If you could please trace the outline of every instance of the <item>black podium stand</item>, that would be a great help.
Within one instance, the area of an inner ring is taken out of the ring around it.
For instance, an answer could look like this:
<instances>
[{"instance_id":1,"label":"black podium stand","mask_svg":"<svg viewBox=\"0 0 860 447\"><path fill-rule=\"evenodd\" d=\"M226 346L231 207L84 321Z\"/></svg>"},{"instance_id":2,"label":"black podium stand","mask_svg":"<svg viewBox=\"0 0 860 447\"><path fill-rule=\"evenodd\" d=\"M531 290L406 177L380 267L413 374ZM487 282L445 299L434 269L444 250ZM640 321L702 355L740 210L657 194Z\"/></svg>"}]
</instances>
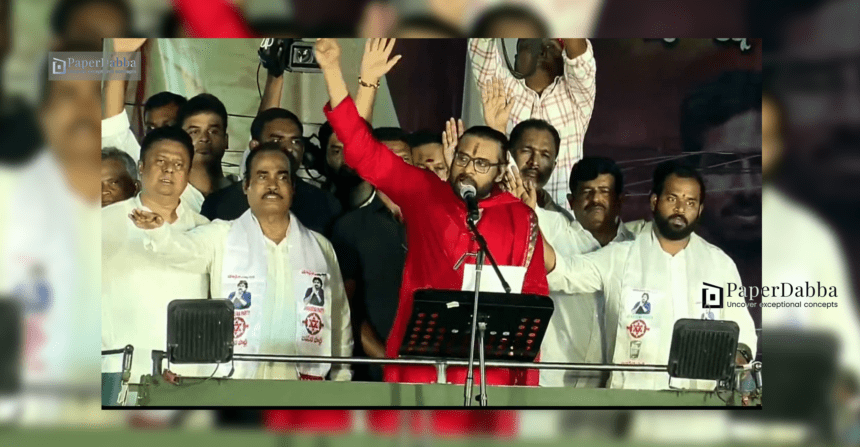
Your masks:
<instances>
[{"instance_id":1,"label":"black podium stand","mask_svg":"<svg viewBox=\"0 0 860 447\"><path fill-rule=\"evenodd\" d=\"M478 315L479 325L478 344L481 357L481 371L486 360L499 360L533 362L537 355L555 305L549 297L537 295L481 292ZM469 359L472 319L475 292L470 291L420 290L414 296L412 313L399 352L401 357L424 358L446 358Z\"/></svg>"}]
</instances>

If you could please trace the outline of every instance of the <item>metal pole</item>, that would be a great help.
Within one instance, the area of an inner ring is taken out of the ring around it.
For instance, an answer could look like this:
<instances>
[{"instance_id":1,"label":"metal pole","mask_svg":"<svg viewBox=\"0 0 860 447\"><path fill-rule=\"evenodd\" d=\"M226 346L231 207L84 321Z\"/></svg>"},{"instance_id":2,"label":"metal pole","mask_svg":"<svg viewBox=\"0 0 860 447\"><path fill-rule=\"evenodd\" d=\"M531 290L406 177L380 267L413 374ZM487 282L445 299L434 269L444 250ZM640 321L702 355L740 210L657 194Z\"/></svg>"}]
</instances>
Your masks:
<instances>
[{"instance_id":1,"label":"metal pole","mask_svg":"<svg viewBox=\"0 0 860 447\"><path fill-rule=\"evenodd\" d=\"M464 406L471 406L473 388L473 372L475 348L478 309L481 273L484 260L484 251L479 249L476 262L475 283L475 291L471 329L469 358L467 375L465 387L465 401ZM482 381L484 380L482 371Z\"/></svg>"},{"instance_id":2,"label":"metal pole","mask_svg":"<svg viewBox=\"0 0 860 447\"><path fill-rule=\"evenodd\" d=\"M485 371L486 361L485 363L484 341L486 325L486 321L481 321L479 324L479 329L480 333L479 337L479 360L481 381L480 386L480 405L484 407L488 406L488 402L486 388L486 376Z\"/></svg>"}]
</instances>

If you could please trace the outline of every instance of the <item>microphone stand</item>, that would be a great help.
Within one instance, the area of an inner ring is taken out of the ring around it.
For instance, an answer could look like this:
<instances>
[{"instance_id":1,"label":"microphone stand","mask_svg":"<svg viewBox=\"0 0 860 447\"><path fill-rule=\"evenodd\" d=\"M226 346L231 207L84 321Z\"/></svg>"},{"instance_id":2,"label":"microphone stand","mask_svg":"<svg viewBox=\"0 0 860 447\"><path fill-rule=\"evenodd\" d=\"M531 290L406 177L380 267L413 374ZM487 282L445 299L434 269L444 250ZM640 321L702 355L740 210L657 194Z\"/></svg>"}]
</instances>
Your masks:
<instances>
[{"instance_id":1,"label":"microphone stand","mask_svg":"<svg viewBox=\"0 0 860 447\"><path fill-rule=\"evenodd\" d=\"M468 368L465 389L465 406L472 406L473 383L474 379L473 374L476 336L476 332L480 329L480 339L479 362L481 374L481 379L479 395L481 406L487 406L484 343L484 335L486 327L486 318L481 315L481 323L478 322L478 308L482 267L484 262L485 253L499 278L505 292L510 294L511 288L502 275L498 265L487 247L486 241L477 228L475 222L471 218L467 218L467 223L479 246L476 262L475 281L475 291L472 324L471 329L471 339Z\"/></svg>"}]
</instances>

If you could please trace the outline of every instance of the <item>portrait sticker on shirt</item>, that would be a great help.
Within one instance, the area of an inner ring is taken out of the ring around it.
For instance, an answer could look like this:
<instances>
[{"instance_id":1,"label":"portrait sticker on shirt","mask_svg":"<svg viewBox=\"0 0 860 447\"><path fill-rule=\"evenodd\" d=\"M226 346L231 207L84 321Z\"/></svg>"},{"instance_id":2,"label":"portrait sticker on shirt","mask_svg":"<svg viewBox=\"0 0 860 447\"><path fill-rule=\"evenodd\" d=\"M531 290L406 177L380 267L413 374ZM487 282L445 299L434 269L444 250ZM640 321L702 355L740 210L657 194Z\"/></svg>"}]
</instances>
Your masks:
<instances>
[{"instance_id":1,"label":"portrait sticker on shirt","mask_svg":"<svg viewBox=\"0 0 860 447\"><path fill-rule=\"evenodd\" d=\"M258 322L252 320L252 312L257 306L253 306L254 300L260 298L259 290L261 290L261 286L258 281L252 276L230 275L230 279L235 279L235 289L228 293L227 299L233 303L234 307L234 345L237 347L247 347L249 343L249 338L253 329L259 332Z\"/></svg>"},{"instance_id":2,"label":"portrait sticker on shirt","mask_svg":"<svg viewBox=\"0 0 860 447\"><path fill-rule=\"evenodd\" d=\"M615 353L620 354L622 364L644 364L649 362L657 343L659 343L659 330L656 323L655 315L662 311L663 295L660 291L644 289L630 289L621 294L624 298L622 302L621 317L619 321L619 334L625 334L619 340L620 345Z\"/></svg>"},{"instance_id":3,"label":"portrait sticker on shirt","mask_svg":"<svg viewBox=\"0 0 860 447\"><path fill-rule=\"evenodd\" d=\"M625 296L623 314L630 319L652 320L655 313L660 311L662 293L654 290L638 289L633 289L626 291Z\"/></svg>"},{"instance_id":4,"label":"portrait sticker on shirt","mask_svg":"<svg viewBox=\"0 0 860 447\"><path fill-rule=\"evenodd\" d=\"M302 329L300 328L301 335L299 339L301 342L321 346L325 341L330 331L330 321L327 315L326 308L327 302L330 298L330 287L328 275L324 272L315 272L302 269L296 274L297 285L296 289L300 296L299 316Z\"/></svg>"},{"instance_id":5,"label":"portrait sticker on shirt","mask_svg":"<svg viewBox=\"0 0 860 447\"><path fill-rule=\"evenodd\" d=\"M303 270L300 276L300 280L307 285L304 289L303 303L304 301L305 306L310 306L324 308L326 299L325 288L326 290L326 274L309 272Z\"/></svg>"}]
</instances>

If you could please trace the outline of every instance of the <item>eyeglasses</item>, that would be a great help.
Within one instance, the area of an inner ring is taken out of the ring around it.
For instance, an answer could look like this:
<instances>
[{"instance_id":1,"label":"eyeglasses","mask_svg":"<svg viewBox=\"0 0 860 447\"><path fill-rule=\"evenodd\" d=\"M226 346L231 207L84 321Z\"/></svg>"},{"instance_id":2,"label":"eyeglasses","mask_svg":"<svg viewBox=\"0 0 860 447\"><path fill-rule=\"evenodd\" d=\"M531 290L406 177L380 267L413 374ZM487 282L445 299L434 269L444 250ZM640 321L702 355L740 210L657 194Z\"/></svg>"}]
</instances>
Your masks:
<instances>
[{"instance_id":1,"label":"eyeglasses","mask_svg":"<svg viewBox=\"0 0 860 447\"><path fill-rule=\"evenodd\" d=\"M467 167L470 162L474 163L475 171L482 174L487 174L492 166L498 166L505 163L492 163L488 160L483 158L473 158L466 154L459 151L455 153L454 164L461 167Z\"/></svg>"}]
</instances>

